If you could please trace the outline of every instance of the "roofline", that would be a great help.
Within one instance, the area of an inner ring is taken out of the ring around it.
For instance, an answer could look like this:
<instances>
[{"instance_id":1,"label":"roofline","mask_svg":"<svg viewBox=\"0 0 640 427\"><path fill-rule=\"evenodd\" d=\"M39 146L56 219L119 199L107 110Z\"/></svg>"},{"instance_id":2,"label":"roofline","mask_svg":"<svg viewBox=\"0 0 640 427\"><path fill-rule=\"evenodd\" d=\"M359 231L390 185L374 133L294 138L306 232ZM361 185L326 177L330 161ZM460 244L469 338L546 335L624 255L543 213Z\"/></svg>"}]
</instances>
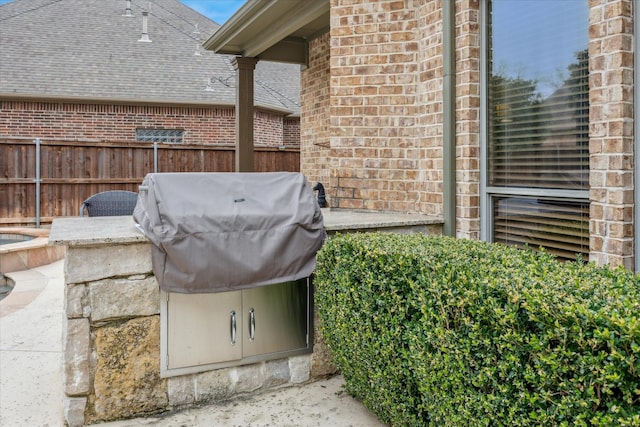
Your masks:
<instances>
[{"instance_id":1,"label":"roofline","mask_svg":"<svg viewBox=\"0 0 640 427\"><path fill-rule=\"evenodd\" d=\"M162 106L185 107L207 107L214 108L218 107L229 108L235 108L235 103L218 103L196 102L189 100L180 101L158 100L145 100L122 98L90 98L79 96L62 96L58 97L52 96L7 94L0 92L0 101L20 101L43 102L71 103L92 104L130 105L139 106ZM255 104L254 107L260 110L281 114L287 117L299 117L300 114L287 109L282 109L262 104Z\"/></svg>"},{"instance_id":2,"label":"roofline","mask_svg":"<svg viewBox=\"0 0 640 427\"><path fill-rule=\"evenodd\" d=\"M176 100L178 101L152 99L144 100L129 98L113 98L103 97L89 98L85 96L79 96L67 95L59 96L51 95L29 94L4 93L0 92L0 100L38 101L43 102L83 103L84 104L112 104L135 105L155 105L178 106L190 105L207 106L234 107L236 103L217 103L195 102L191 100Z\"/></svg>"},{"instance_id":3,"label":"roofline","mask_svg":"<svg viewBox=\"0 0 640 427\"><path fill-rule=\"evenodd\" d=\"M247 0L243 6L203 44L204 48L220 54L230 54L261 59L304 64L307 64L307 41L326 31L302 29L306 25L319 19L329 14L330 8L329 0ZM302 30L303 35L295 34Z\"/></svg>"}]
</instances>

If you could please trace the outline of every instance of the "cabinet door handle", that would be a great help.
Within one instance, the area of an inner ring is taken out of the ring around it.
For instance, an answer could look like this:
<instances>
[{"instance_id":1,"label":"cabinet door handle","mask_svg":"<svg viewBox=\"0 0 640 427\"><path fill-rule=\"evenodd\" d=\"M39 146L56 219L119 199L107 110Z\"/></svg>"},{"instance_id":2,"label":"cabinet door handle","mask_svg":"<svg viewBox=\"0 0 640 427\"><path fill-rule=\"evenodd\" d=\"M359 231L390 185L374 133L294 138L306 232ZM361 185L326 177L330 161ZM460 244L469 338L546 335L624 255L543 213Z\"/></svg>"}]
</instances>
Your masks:
<instances>
[{"instance_id":1,"label":"cabinet door handle","mask_svg":"<svg viewBox=\"0 0 640 427\"><path fill-rule=\"evenodd\" d=\"M236 340L236 312L231 310L230 315L230 332L231 344L235 346Z\"/></svg>"},{"instance_id":2,"label":"cabinet door handle","mask_svg":"<svg viewBox=\"0 0 640 427\"><path fill-rule=\"evenodd\" d=\"M252 307L249 311L249 341L253 341L254 340L255 332L255 312L253 308Z\"/></svg>"}]
</instances>

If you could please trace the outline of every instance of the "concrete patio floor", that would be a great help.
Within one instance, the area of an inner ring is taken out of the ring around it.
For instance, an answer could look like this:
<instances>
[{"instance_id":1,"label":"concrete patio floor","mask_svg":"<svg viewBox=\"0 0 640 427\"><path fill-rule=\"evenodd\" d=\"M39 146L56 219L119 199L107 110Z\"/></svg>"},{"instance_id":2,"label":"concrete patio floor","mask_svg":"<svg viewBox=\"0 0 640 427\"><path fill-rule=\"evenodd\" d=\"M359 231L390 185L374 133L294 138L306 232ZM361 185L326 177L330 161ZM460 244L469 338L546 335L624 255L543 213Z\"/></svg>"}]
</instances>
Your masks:
<instances>
[{"instance_id":1,"label":"concrete patio floor","mask_svg":"<svg viewBox=\"0 0 640 427\"><path fill-rule=\"evenodd\" d=\"M12 292L0 302L0 426L16 427L63 426L62 393L62 337L64 280L63 275L64 260L30 270L6 274L17 284ZM227 401L166 414L99 424L114 427L141 426L244 426L336 426L375 427L384 425L359 402L344 393L342 377L338 376L297 386L267 390L248 395L241 395Z\"/></svg>"}]
</instances>

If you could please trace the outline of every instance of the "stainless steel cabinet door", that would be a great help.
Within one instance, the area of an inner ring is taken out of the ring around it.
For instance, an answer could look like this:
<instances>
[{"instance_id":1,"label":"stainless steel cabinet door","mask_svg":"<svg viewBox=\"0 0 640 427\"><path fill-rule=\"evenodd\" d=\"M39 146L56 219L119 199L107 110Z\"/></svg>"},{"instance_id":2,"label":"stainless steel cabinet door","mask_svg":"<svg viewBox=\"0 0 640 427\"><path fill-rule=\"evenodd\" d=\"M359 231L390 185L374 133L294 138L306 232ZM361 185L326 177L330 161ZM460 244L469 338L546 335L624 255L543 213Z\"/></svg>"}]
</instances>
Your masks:
<instances>
[{"instance_id":1,"label":"stainless steel cabinet door","mask_svg":"<svg viewBox=\"0 0 640 427\"><path fill-rule=\"evenodd\" d=\"M242 291L208 294L188 294L170 293L167 305L167 331L168 369L182 368L236 360L242 358L242 333L243 327L242 302Z\"/></svg>"},{"instance_id":2,"label":"stainless steel cabinet door","mask_svg":"<svg viewBox=\"0 0 640 427\"><path fill-rule=\"evenodd\" d=\"M301 349L307 347L308 328L308 282L306 278L297 281L243 290L242 302L243 308L243 357Z\"/></svg>"}]
</instances>

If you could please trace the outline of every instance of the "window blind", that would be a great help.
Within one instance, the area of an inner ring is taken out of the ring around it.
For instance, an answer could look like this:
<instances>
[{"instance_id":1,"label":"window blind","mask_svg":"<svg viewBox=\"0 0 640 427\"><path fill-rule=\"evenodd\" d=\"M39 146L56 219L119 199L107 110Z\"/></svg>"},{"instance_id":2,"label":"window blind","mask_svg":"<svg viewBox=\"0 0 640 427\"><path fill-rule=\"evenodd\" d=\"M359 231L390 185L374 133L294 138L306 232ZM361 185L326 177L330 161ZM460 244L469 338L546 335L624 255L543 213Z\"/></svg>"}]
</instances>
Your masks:
<instances>
[{"instance_id":1,"label":"window blind","mask_svg":"<svg viewBox=\"0 0 640 427\"><path fill-rule=\"evenodd\" d=\"M511 197L495 197L493 205L493 228L494 242L536 249L541 246L559 258L569 260L575 260L578 254L585 262L589 256L589 202L572 201L537 198Z\"/></svg>"},{"instance_id":2,"label":"window blind","mask_svg":"<svg viewBox=\"0 0 640 427\"><path fill-rule=\"evenodd\" d=\"M585 51L580 55L581 59L573 68L571 77L566 82L546 99L534 93L535 87L531 82L519 79L506 79L495 75L490 83L490 128L489 175L490 185L499 186L586 190L589 182L588 121L589 116L588 85L588 63Z\"/></svg>"},{"instance_id":3,"label":"window blind","mask_svg":"<svg viewBox=\"0 0 640 427\"><path fill-rule=\"evenodd\" d=\"M577 254L588 260L589 246L589 202L576 196L570 199L557 198L554 190L569 195L573 190L582 194L589 189L589 127L588 0L564 0L560 2L542 2L535 0L493 0L489 2L488 96L486 166L491 215L490 233L494 242L537 248L541 246L562 259L575 259ZM541 189L550 191L548 197L539 197Z\"/></svg>"}]
</instances>

